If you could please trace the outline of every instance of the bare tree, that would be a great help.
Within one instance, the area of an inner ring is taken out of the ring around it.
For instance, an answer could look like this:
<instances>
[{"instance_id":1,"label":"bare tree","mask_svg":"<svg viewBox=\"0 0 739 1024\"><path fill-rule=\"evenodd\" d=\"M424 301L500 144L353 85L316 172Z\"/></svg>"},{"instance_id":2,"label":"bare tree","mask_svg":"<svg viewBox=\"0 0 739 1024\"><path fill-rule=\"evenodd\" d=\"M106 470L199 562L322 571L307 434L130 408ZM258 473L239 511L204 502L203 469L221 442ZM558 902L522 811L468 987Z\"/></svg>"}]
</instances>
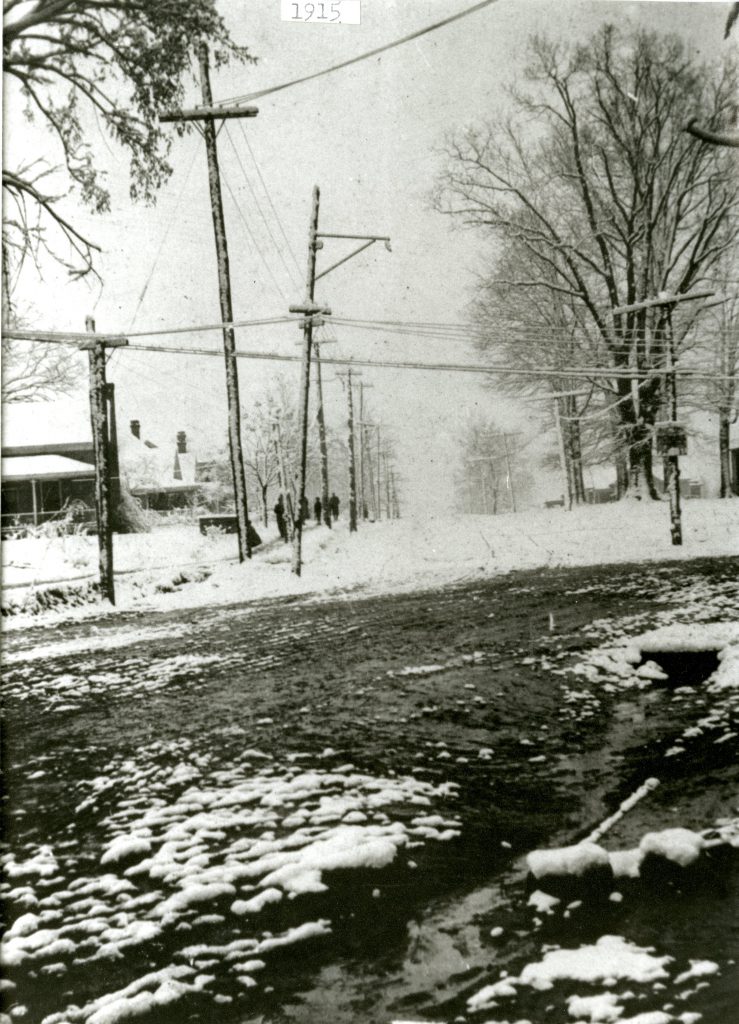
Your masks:
<instances>
[{"instance_id":1,"label":"bare tree","mask_svg":"<svg viewBox=\"0 0 739 1024\"><path fill-rule=\"evenodd\" d=\"M456 479L459 506L463 511L482 514L493 514L519 510L528 499L531 490L532 480L526 461L525 452L518 435L508 435L493 419L478 417L468 423L459 438L460 461Z\"/></svg>"},{"instance_id":2,"label":"bare tree","mask_svg":"<svg viewBox=\"0 0 739 1024\"><path fill-rule=\"evenodd\" d=\"M513 92L516 114L504 123L469 129L449 143L449 165L437 192L437 208L466 224L491 233L498 242L516 243L519 256L516 275L496 279L522 296L522 305L540 293L549 301L557 295L569 301L573 322L592 348L588 362L579 357L575 367L587 367L614 395L613 408L621 443L629 464L630 492L656 494L652 473L651 429L664 403L664 367L668 317L663 307L616 315L614 309L663 292L684 294L710 282L719 259L736 244L739 185L727 151L703 145L682 130L690 111L702 111L710 126L722 124L736 99L736 74L733 65L709 68L693 65L680 38L630 30L624 32L606 25L584 46L560 46L537 36L531 42L526 91ZM674 314L672 328L678 353L698 313L687 309Z\"/></svg>"},{"instance_id":3,"label":"bare tree","mask_svg":"<svg viewBox=\"0 0 739 1024\"><path fill-rule=\"evenodd\" d=\"M192 52L201 39L207 39L215 48L217 64L232 58L251 60L247 50L233 43L213 0L30 0L4 0L4 73L19 85L26 104L26 117L46 125L54 136L54 157L26 158L20 166L3 169L4 210L3 245L17 267L43 249L64 264L73 277L91 272L96 245L73 223L60 201L72 185L85 205L99 214L110 209L110 194L91 145L86 140L86 129L94 119L130 157L132 198L150 201L171 172L167 158L172 138L162 132L157 114L181 103Z\"/></svg>"}]
</instances>

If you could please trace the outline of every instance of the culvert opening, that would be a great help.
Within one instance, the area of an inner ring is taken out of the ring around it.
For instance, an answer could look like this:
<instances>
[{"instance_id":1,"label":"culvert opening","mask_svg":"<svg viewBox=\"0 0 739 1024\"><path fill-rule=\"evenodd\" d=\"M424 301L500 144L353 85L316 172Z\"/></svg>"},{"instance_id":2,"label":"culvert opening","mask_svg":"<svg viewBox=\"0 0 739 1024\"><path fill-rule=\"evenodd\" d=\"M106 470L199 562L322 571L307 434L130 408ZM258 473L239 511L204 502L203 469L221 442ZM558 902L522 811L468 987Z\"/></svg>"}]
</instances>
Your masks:
<instances>
[{"instance_id":1,"label":"culvert opening","mask_svg":"<svg viewBox=\"0 0 739 1024\"><path fill-rule=\"evenodd\" d=\"M651 662L656 663L668 677L663 683L670 686L687 686L700 684L707 680L719 667L719 651L715 649L676 651L642 650L642 663Z\"/></svg>"}]
</instances>

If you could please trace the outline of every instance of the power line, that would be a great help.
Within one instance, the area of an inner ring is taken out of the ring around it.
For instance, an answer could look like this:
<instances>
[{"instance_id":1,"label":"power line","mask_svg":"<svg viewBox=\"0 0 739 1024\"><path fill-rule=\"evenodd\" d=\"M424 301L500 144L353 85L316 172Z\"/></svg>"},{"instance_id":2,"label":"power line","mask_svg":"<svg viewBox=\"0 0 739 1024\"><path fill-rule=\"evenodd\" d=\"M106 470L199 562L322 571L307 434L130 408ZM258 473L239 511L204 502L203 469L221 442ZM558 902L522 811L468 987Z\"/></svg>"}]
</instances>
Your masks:
<instances>
[{"instance_id":1,"label":"power line","mask_svg":"<svg viewBox=\"0 0 739 1024\"><path fill-rule=\"evenodd\" d=\"M669 371L654 369L636 374L630 370L622 370L605 367L570 367L559 369L524 369L510 366L460 363L434 363L409 361L375 360L359 358L322 357L322 363L339 366L457 372L480 373L488 375L508 375L516 377L585 379L590 381L594 376L610 379L639 380L650 374L655 377L662 376ZM127 350L207 356L211 357L223 355L217 349L197 349L181 347L134 344L127 346ZM303 356L261 351L241 351L235 352L238 358L271 361L300 362ZM668 372L692 378L721 379L731 379L700 368L677 368Z\"/></svg>"},{"instance_id":2,"label":"power line","mask_svg":"<svg viewBox=\"0 0 739 1024\"><path fill-rule=\"evenodd\" d=\"M281 261L291 285L295 284L295 277L293 271L288 267L281 250L275 239L269 224L265 216L255 192L229 130L228 124L225 124L225 131L235 155L245 181L249 189L252 199L261 218L265 226L270 239Z\"/></svg>"},{"instance_id":3,"label":"power line","mask_svg":"<svg viewBox=\"0 0 739 1024\"><path fill-rule=\"evenodd\" d=\"M278 293L286 305L288 305L288 300L264 254L249 225L238 201L232 189L229 181L222 167L221 169L221 175L233 203L245 228L251 242L268 273Z\"/></svg>"},{"instance_id":4,"label":"power line","mask_svg":"<svg viewBox=\"0 0 739 1024\"><path fill-rule=\"evenodd\" d=\"M240 96L218 101L215 106L225 106L244 103L269 95L318 78L362 61L397 47L454 22L493 4L498 0L482 0L482 1L460 12L393 41L345 61L310 74L281 84Z\"/></svg>"},{"instance_id":5,"label":"power line","mask_svg":"<svg viewBox=\"0 0 739 1024\"><path fill-rule=\"evenodd\" d=\"M288 250L295 265L296 271L299 279L302 272L298 260L289 240L278 212L273 202L268 188L247 135L243 127L241 120L236 120L240 129L265 194Z\"/></svg>"}]
</instances>

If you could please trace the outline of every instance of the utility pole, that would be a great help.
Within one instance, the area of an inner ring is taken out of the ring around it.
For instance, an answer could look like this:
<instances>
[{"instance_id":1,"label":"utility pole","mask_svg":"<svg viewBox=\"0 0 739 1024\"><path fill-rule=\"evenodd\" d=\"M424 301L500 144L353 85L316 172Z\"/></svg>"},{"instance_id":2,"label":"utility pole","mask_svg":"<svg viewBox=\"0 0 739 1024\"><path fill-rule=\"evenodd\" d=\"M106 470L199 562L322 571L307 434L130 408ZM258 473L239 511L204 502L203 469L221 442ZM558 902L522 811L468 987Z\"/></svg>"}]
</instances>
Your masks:
<instances>
[{"instance_id":1,"label":"utility pole","mask_svg":"<svg viewBox=\"0 0 739 1024\"><path fill-rule=\"evenodd\" d=\"M681 450L685 453L685 432L677 422L678 408L672 312L676 305L681 302L713 297L715 293L711 291L683 294L674 294L660 293L657 297L628 305L614 308L612 312L614 316L654 307L663 307L665 311L666 333L665 368L665 383L668 396L668 404L671 421L667 426L667 439L665 445L666 464L668 479L665 483L669 498L670 512L670 528L672 545L682 546L682 529L680 495L680 479L679 456Z\"/></svg>"},{"instance_id":2,"label":"utility pole","mask_svg":"<svg viewBox=\"0 0 739 1024\"><path fill-rule=\"evenodd\" d=\"M111 604L115 604L114 566L113 557L111 482L111 467L114 462L117 466L117 454L112 458L110 439L110 426L108 414L108 387L106 379L106 347L117 347L129 344L125 339L92 338L81 342L80 349L88 351L89 371L89 396L95 467L95 503L98 540L100 591ZM95 335L95 320L89 315L84 323L89 335Z\"/></svg>"},{"instance_id":3,"label":"utility pole","mask_svg":"<svg viewBox=\"0 0 739 1024\"><path fill-rule=\"evenodd\" d=\"M307 296L304 304L290 306L290 312L303 314L304 318L301 323L304 333L300 402L301 431L300 446L300 478L298 498L299 505L293 552L292 571L300 576L302 561L302 516L299 511L305 500L305 486L311 351L313 347L313 328L323 325L323 315L330 315L331 309L315 304L315 286L316 282L376 242L382 240L389 251L390 243L388 236L363 236L318 232L320 189L316 184L313 190L313 204L309 232L307 290ZM320 272L316 273L317 251L323 248L323 238L360 240L364 243L347 255ZM328 465L322 397L319 391L319 414L318 419L321 449L322 485L322 500L326 522L330 525L330 511L328 507ZM320 388L320 349L316 344L317 382Z\"/></svg>"},{"instance_id":4,"label":"utility pole","mask_svg":"<svg viewBox=\"0 0 739 1024\"><path fill-rule=\"evenodd\" d=\"M337 374L343 385L346 378L346 386L348 405L348 439L349 461L349 533L357 531L357 488L356 479L355 446L353 400L353 381L351 367L345 374Z\"/></svg>"},{"instance_id":5,"label":"utility pole","mask_svg":"<svg viewBox=\"0 0 739 1024\"><path fill-rule=\"evenodd\" d=\"M331 311L327 308L316 305L314 299L317 251L323 244L318 241L317 233L320 197L320 189L314 185L312 209L309 232L307 280L307 296L304 304L290 307L290 312L302 313L304 317L301 323L303 331L303 351L299 408L300 435L299 452L299 473L297 499L298 506L293 539L292 572L300 577L302 566L302 532L304 523L303 509L305 502L305 486L307 463L307 440L311 354L314 326L320 326L323 322L321 314L329 315Z\"/></svg>"},{"instance_id":6,"label":"utility pole","mask_svg":"<svg viewBox=\"0 0 739 1024\"><path fill-rule=\"evenodd\" d=\"M226 119L257 116L259 110L254 107L214 108L210 82L208 45L202 40L198 49L203 106L192 110L175 110L160 116L160 122L193 122L203 136L206 146L210 194L217 260L221 317L224 324L233 323L233 313L229 262L218 158L215 122ZM248 535L248 509L240 421L240 410L237 363L235 352L235 335L233 327L223 326L223 335L228 413L228 434L237 524L239 560L251 557L251 550Z\"/></svg>"}]
</instances>

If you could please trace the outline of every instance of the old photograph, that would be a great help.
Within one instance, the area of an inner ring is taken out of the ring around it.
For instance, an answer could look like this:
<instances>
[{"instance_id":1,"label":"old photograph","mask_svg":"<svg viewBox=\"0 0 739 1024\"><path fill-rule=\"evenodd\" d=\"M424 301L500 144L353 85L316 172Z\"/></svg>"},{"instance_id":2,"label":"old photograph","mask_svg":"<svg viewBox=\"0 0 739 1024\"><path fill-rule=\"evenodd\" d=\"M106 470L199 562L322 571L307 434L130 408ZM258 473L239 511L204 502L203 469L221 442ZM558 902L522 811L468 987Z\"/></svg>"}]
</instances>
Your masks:
<instances>
[{"instance_id":1,"label":"old photograph","mask_svg":"<svg viewBox=\"0 0 739 1024\"><path fill-rule=\"evenodd\" d=\"M739 1015L739 3L634 0L4 0L2 302L2 743L0 1024L733 1024Z\"/></svg>"}]
</instances>

